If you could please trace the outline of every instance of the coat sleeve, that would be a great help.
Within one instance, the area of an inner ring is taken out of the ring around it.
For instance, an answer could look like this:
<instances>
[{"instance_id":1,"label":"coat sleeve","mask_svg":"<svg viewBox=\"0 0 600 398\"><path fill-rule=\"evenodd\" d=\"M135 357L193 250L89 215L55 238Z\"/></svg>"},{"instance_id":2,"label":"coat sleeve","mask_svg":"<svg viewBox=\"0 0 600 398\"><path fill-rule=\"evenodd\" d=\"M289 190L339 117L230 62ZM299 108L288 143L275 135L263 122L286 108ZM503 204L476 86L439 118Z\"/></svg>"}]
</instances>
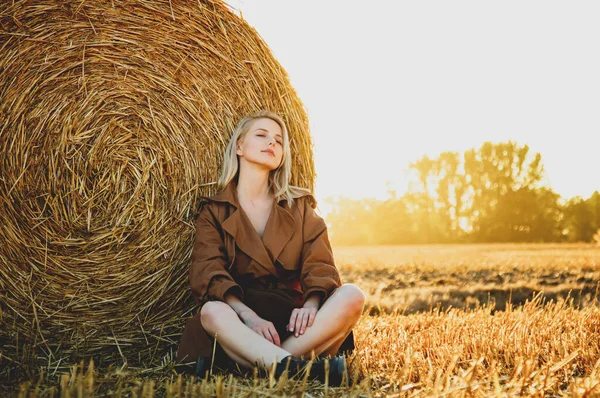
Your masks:
<instances>
[{"instance_id":1,"label":"coat sleeve","mask_svg":"<svg viewBox=\"0 0 600 398\"><path fill-rule=\"evenodd\" d=\"M236 294L239 298L243 300L243 291L227 270L227 255L222 233L218 227L218 222L209 206L205 205L200 210L196 222L196 230L193 247L189 277L191 288L195 301L199 304L209 300L224 301L224 297L228 293Z\"/></svg>"},{"instance_id":2,"label":"coat sleeve","mask_svg":"<svg viewBox=\"0 0 600 398\"><path fill-rule=\"evenodd\" d=\"M303 232L302 266L301 275L301 283L304 301L313 292L321 293L321 302L328 298L334 289L341 286L341 278L334 262L333 252L328 237L326 222L317 214L312 206L310 201L307 198L304 203Z\"/></svg>"}]
</instances>

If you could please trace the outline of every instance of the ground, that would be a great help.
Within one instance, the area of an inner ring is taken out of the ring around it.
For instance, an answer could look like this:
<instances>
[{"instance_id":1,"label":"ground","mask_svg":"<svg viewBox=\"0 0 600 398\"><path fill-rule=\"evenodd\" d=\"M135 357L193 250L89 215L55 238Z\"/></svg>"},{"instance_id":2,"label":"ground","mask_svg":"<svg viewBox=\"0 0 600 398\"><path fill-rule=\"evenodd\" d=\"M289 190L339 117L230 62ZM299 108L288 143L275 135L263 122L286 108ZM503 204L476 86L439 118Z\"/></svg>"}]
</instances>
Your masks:
<instances>
[{"instance_id":1,"label":"ground","mask_svg":"<svg viewBox=\"0 0 600 398\"><path fill-rule=\"evenodd\" d=\"M600 395L600 308L597 302L597 291L600 278L600 247L583 244L514 244L510 245L461 245L334 247L337 265L345 282L359 285L368 296L364 315L355 329L357 350L350 358L351 385L335 389L302 380L279 381L256 377L241 378L217 373L202 380L176 374L168 361L155 369L135 369L121 363L104 369L95 369L88 363L72 364L64 370L39 374L29 380L4 381L5 395L56 396L317 396L590 396Z\"/></svg>"}]
</instances>

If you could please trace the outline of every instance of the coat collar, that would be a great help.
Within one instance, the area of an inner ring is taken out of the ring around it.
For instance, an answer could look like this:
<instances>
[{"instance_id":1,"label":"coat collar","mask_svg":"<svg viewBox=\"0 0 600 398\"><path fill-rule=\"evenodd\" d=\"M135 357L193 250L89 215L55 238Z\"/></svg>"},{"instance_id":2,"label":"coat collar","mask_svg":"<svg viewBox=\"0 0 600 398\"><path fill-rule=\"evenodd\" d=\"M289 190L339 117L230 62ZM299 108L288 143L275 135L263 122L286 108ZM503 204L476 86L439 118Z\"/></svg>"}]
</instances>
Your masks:
<instances>
[{"instance_id":1,"label":"coat collar","mask_svg":"<svg viewBox=\"0 0 600 398\"><path fill-rule=\"evenodd\" d=\"M218 202L228 203L236 209L222 223L222 229L233 237L238 247L273 275L278 275L274 264L285 246L291 238L294 232L294 218L287 207L287 202L283 200L278 201L274 199L271 211L261 239L251 222L239 203L237 195L237 183L234 178L220 193L206 199Z\"/></svg>"}]
</instances>

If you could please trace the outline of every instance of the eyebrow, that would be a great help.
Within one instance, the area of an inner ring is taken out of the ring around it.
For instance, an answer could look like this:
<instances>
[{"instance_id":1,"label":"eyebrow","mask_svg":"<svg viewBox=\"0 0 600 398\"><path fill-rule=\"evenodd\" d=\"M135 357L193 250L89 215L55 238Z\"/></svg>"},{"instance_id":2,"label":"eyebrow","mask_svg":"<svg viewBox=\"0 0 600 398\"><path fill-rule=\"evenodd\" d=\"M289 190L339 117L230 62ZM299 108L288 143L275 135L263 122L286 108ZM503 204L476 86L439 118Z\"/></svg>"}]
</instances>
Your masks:
<instances>
[{"instance_id":1,"label":"eyebrow","mask_svg":"<svg viewBox=\"0 0 600 398\"><path fill-rule=\"evenodd\" d=\"M260 131L270 132L266 129L262 128L258 128L257 131L262 130ZM282 135L281 134L277 134L275 135L279 137L282 138Z\"/></svg>"}]
</instances>

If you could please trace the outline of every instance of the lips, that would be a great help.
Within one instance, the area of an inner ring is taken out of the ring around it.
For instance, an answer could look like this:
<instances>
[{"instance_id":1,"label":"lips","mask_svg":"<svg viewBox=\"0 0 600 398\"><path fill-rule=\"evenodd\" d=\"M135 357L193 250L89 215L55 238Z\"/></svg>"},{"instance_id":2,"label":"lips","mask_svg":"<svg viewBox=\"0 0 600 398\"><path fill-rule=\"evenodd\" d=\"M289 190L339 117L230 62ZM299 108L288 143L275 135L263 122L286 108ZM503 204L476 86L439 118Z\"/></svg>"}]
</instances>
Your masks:
<instances>
[{"instance_id":1,"label":"lips","mask_svg":"<svg viewBox=\"0 0 600 398\"><path fill-rule=\"evenodd\" d=\"M275 152L271 149L267 149L267 150L262 151L270 154L273 156L275 156Z\"/></svg>"}]
</instances>

